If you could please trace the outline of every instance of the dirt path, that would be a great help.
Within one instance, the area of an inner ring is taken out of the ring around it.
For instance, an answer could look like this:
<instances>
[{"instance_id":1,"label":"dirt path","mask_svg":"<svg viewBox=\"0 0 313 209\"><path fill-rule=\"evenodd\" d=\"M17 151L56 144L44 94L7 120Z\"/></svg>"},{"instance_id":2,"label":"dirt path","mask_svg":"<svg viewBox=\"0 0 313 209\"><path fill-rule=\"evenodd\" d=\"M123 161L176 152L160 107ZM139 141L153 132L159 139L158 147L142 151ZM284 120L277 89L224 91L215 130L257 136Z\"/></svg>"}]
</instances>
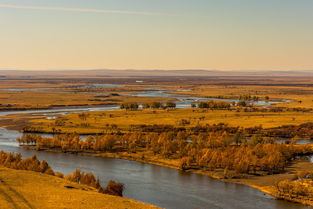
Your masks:
<instances>
[{"instance_id":1,"label":"dirt path","mask_svg":"<svg viewBox=\"0 0 313 209\"><path fill-rule=\"evenodd\" d=\"M25 197L7 184L6 183L6 182L1 179L0 180L0 196L2 196L9 204L13 209L35 209L25 198Z\"/></svg>"}]
</instances>

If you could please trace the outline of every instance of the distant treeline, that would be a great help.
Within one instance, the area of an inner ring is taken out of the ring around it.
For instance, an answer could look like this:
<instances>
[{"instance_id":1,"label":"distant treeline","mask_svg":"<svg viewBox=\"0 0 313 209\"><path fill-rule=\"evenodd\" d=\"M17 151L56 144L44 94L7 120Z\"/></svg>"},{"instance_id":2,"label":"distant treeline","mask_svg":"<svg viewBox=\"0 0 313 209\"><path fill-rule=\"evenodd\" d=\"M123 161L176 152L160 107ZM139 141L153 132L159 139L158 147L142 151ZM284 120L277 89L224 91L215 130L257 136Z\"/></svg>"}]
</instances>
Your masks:
<instances>
[{"instance_id":1,"label":"distant treeline","mask_svg":"<svg viewBox=\"0 0 313 209\"><path fill-rule=\"evenodd\" d=\"M163 109L172 108L176 108L176 103L172 102L163 103L159 102L153 102L151 103L145 103L141 105L143 109ZM137 103L123 103L120 105L120 109L132 110L136 110L138 109L140 105Z\"/></svg>"},{"instance_id":2,"label":"distant treeline","mask_svg":"<svg viewBox=\"0 0 313 209\"><path fill-rule=\"evenodd\" d=\"M202 108L217 109L229 109L231 107L231 103L227 102L219 101L209 101L207 102L202 102L198 103L198 108Z\"/></svg>"},{"instance_id":3,"label":"distant treeline","mask_svg":"<svg viewBox=\"0 0 313 209\"><path fill-rule=\"evenodd\" d=\"M244 95L235 96L235 95L232 96L228 95L220 95L218 96L211 96L207 98L211 98L226 99L236 99L246 101L256 101L263 100L267 101L271 98L268 96L263 97L263 98L258 96Z\"/></svg>"},{"instance_id":4,"label":"distant treeline","mask_svg":"<svg viewBox=\"0 0 313 209\"><path fill-rule=\"evenodd\" d=\"M191 104L191 108L209 109L214 110L226 110L242 112L309 112L313 111L313 109L311 108L305 108L297 107L293 108L285 107L271 107L273 106L267 107L257 107L253 105L249 102L251 100L241 100L237 102L215 101L205 101L197 103L193 103ZM159 102L154 102L150 103L146 103L142 104L134 103L123 103L120 105L120 109L133 110L138 110L140 106L143 109L167 109L176 108L176 103L172 102L163 103ZM255 101L259 101L257 100L252 100Z\"/></svg>"}]
</instances>

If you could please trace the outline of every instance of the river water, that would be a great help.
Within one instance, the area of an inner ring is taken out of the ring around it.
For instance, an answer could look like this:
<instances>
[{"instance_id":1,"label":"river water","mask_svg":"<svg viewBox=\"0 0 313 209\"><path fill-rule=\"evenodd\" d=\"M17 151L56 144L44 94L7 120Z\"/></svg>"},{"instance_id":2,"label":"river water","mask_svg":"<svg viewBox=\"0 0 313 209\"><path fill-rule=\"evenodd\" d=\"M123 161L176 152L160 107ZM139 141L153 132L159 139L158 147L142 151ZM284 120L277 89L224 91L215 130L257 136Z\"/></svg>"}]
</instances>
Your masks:
<instances>
[{"instance_id":1,"label":"river water","mask_svg":"<svg viewBox=\"0 0 313 209\"><path fill-rule=\"evenodd\" d=\"M92 172L104 183L110 180L114 180L125 184L125 189L124 196L130 198L147 203L156 205L163 208L174 209L304 209L309 207L276 199L257 190L243 185L227 183L212 179L206 176L182 172L176 170L158 166L131 161L116 159L85 156L71 154L57 153L41 152L30 150L20 148L16 142L16 138L21 136L20 132L0 128L0 150L7 152L21 153L23 157L29 157L36 154L40 160L46 160L54 170L68 174L77 168L87 172ZM116 109L118 107L107 107L103 109L85 108L75 109L41 110L1 112L0 115L6 115L20 113L48 114L52 115L59 114L64 114L72 112ZM181 103L181 107L194 100L186 100L186 104L182 98L177 98ZM144 96L147 94L140 93ZM153 91L154 95L157 92Z\"/></svg>"}]
</instances>

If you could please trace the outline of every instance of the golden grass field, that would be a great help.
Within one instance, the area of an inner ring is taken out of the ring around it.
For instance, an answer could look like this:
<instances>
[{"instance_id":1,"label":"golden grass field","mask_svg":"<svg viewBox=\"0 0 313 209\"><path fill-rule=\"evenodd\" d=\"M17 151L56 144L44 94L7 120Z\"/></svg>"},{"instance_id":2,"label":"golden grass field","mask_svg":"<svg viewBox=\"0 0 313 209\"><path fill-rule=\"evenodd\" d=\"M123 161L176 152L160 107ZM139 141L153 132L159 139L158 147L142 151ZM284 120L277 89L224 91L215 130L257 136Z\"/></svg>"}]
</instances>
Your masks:
<instances>
[{"instance_id":1,"label":"golden grass field","mask_svg":"<svg viewBox=\"0 0 313 209\"><path fill-rule=\"evenodd\" d=\"M57 129L60 133L100 133L107 129L106 124L113 124L117 125L119 129L126 131L130 128L131 125L152 125L156 124L191 127L199 124L199 125L224 123L234 127L253 127L261 125L264 128L268 128L277 127L283 125L297 125L308 122L312 122L313 113L311 112L306 113L300 112L281 112L277 113L271 112L241 112L222 110L207 111L200 109L190 109L160 110L146 110L130 111L122 110L99 112L90 112L86 113L86 119L80 118L78 113L61 116L57 119L65 122L61 125L56 125L55 120L50 120L42 118L32 119L29 121L31 126L44 132L52 132L53 129ZM191 122L187 125L182 125L182 120L187 120ZM87 128L83 124L91 124Z\"/></svg>"},{"instance_id":2,"label":"golden grass field","mask_svg":"<svg viewBox=\"0 0 313 209\"><path fill-rule=\"evenodd\" d=\"M61 106L82 106L103 105L107 105L136 102L140 103L158 101L166 102L173 99L165 98L139 97L120 95L121 94L130 94L142 91L142 87L138 86L128 87L114 87L92 88L73 88L76 86L82 86L91 84L87 82L67 81L58 80L46 81L42 80L38 81L34 80L24 80L20 81L12 80L1 80L0 85L0 109L22 109L45 108L49 108ZM12 91L5 89L18 89ZM51 89L43 89L45 88L53 88ZM10 108L6 108L9 104ZM116 94L118 95L111 95Z\"/></svg>"},{"instance_id":3,"label":"golden grass field","mask_svg":"<svg viewBox=\"0 0 313 209\"><path fill-rule=\"evenodd\" d=\"M90 93L75 93L65 92L59 93L43 92L25 91L21 92L11 91L0 91L0 104L5 105L13 105L12 108L48 108L62 106L80 106L103 105L108 105L124 103L138 102L167 101L169 99L163 98L142 97L122 96L111 96L111 95L102 98L98 98L94 95Z\"/></svg>"},{"instance_id":4,"label":"golden grass field","mask_svg":"<svg viewBox=\"0 0 313 209\"><path fill-rule=\"evenodd\" d=\"M98 193L95 189L87 186L81 185L56 177L44 174L28 171L17 170L0 167L0 209L59 209L63 208L70 209L93 209L97 208L102 209L139 209L158 208L153 206L135 201L130 199ZM74 188L70 189L66 188L65 186L71 186Z\"/></svg>"}]
</instances>

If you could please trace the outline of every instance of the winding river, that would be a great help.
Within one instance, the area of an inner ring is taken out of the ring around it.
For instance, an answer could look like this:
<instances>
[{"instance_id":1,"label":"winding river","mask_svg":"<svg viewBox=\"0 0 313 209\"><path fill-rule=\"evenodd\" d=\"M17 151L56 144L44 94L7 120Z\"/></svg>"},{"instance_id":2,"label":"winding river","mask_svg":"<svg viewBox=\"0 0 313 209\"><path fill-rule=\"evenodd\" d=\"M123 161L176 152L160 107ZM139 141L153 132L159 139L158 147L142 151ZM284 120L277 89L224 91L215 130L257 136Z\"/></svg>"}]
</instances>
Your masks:
<instances>
[{"instance_id":1,"label":"winding river","mask_svg":"<svg viewBox=\"0 0 313 209\"><path fill-rule=\"evenodd\" d=\"M92 172L99 177L102 182L106 182L111 179L121 182L125 184L125 197L156 205L163 208L174 209L274 209L299 209L312 208L305 206L276 199L257 190L243 185L222 182L202 175L181 172L176 170L158 166L125 160L85 156L71 154L57 153L41 152L19 148L16 142L16 138L22 135L19 132L0 128L0 151L20 153L25 157L29 157L35 153L40 160L46 160L52 167L55 171L59 171L67 174L71 173L74 169L78 168L86 172ZM44 114L48 115L65 114L73 112L103 110L119 109L114 105L113 107L83 108L76 109L72 108L48 110L15 111L5 112L0 112L1 116L12 114L23 113ZM162 90L153 91L149 91L137 94L136 96L160 96L173 97L178 99L177 107L185 107L196 100L201 102L202 98L191 98L169 94Z\"/></svg>"}]
</instances>

